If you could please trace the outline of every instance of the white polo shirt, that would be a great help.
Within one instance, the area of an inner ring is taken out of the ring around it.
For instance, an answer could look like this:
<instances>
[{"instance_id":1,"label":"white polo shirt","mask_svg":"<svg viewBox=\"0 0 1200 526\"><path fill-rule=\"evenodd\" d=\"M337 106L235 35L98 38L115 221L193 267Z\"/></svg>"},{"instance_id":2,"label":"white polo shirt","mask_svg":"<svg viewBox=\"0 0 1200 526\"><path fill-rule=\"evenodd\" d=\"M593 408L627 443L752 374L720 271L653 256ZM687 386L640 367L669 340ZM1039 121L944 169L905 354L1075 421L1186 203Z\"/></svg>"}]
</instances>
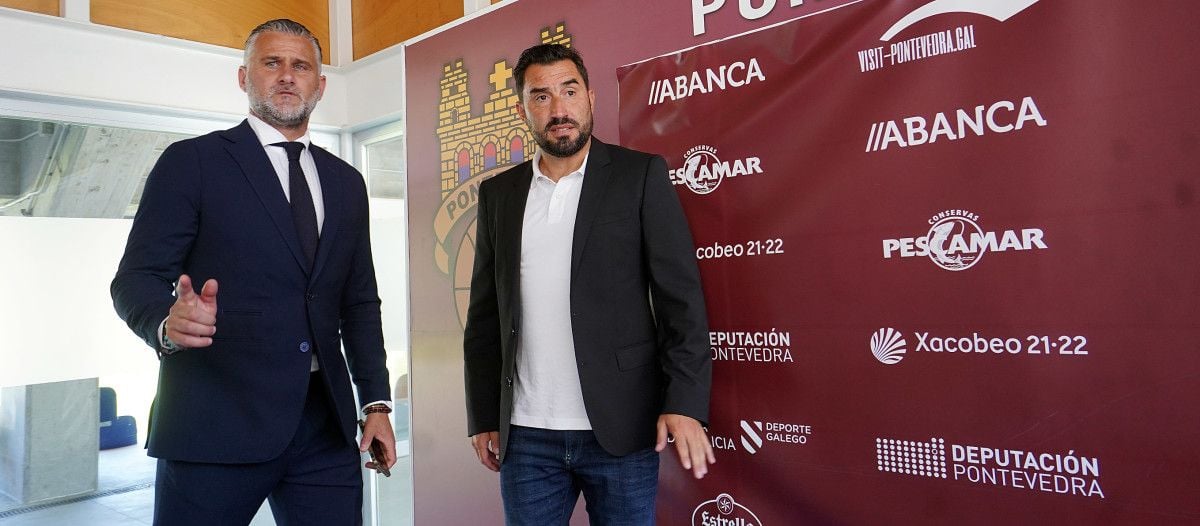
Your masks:
<instances>
[{"instance_id":1,"label":"white polo shirt","mask_svg":"<svg viewBox=\"0 0 1200 526\"><path fill-rule=\"evenodd\" d=\"M512 424L545 429L566 430L586 430L591 428L584 404L576 361L570 313L570 274L574 225L587 161L586 157L578 170L560 178L556 184L539 170L542 153L539 148L532 160L533 176L523 218L520 266L521 327L518 333Z\"/></svg>"}]
</instances>

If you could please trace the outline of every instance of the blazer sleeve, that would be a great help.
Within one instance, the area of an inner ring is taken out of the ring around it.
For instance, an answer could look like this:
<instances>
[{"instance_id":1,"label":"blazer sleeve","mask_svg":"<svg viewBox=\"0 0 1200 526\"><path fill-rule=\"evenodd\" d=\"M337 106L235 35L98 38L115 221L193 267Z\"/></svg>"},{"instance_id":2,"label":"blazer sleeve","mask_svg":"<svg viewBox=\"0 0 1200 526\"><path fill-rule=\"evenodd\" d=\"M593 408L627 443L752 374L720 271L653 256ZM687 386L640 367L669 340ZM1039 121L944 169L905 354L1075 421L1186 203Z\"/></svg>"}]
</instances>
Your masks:
<instances>
[{"instance_id":1,"label":"blazer sleeve","mask_svg":"<svg viewBox=\"0 0 1200 526\"><path fill-rule=\"evenodd\" d=\"M475 241L475 254L466 324L464 335L464 374L468 436L499 430L502 368L502 349L499 304L497 293L496 273L495 234L492 222L494 216L490 184L481 184L478 202Z\"/></svg>"},{"instance_id":2,"label":"blazer sleeve","mask_svg":"<svg viewBox=\"0 0 1200 526\"><path fill-rule=\"evenodd\" d=\"M340 309L340 329L348 367L358 392L360 403L391 400L381 317L381 307L371 245L368 209L369 201L363 177L347 164L343 169L344 178L353 182L353 205L359 212L354 216L363 224L353 230L359 236L353 242L353 253L350 270L343 288Z\"/></svg>"},{"instance_id":3,"label":"blazer sleeve","mask_svg":"<svg viewBox=\"0 0 1200 526\"><path fill-rule=\"evenodd\" d=\"M200 156L194 140L174 143L165 150L148 176L119 267L109 288L117 313L135 333L154 349L159 349L158 328L174 302L174 284L179 276L197 233L202 185Z\"/></svg>"},{"instance_id":4,"label":"blazer sleeve","mask_svg":"<svg viewBox=\"0 0 1200 526\"><path fill-rule=\"evenodd\" d=\"M711 357L708 342L707 316L698 267L694 255L695 246L681 204L668 176L666 162L661 156L653 156L648 163L641 213L645 263L649 272L652 305L657 329L661 365L667 381L662 412L688 416L707 423L711 382Z\"/></svg>"}]
</instances>

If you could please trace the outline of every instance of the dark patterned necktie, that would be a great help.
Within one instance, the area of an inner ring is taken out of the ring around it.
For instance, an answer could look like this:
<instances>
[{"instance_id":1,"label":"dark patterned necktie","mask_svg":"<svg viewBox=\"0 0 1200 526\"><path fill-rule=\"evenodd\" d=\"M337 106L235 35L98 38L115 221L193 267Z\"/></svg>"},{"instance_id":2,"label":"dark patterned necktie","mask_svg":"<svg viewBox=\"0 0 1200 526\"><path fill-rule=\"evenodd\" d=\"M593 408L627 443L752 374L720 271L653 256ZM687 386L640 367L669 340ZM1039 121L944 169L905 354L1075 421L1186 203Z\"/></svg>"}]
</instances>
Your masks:
<instances>
[{"instance_id":1,"label":"dark patterned necktie","mask_svg":"<svg viewBox=\"0 0 1200 526\"><path fill-rule=\"evenodd\" d=\"M314 202L300 163L300 156L305 147L304 143L298 142L280 142L271 145L284 148L287 152L289 167L289 192L292 216L301 247L306 257L310 268L313 264L319 237Z\"/></svg>"}]
</instances>

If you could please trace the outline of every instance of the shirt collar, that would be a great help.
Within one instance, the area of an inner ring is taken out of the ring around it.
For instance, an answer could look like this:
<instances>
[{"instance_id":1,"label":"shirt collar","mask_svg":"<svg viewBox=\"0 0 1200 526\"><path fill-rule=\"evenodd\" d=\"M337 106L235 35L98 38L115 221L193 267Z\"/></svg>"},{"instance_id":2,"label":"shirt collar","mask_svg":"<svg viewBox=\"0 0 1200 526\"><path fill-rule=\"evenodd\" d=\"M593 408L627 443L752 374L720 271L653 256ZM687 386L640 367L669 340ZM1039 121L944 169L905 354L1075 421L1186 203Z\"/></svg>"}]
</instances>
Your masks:
<instances>
[{"instance_id":1,"label":"shirt collar","mask_svg":"<svg viewBox=\"0 0 1200 526\"><path fill-rule=\"evenodd\" d=\"M541 171L539 165L543 152L539 147L535 152L532 161L532 165L534 180L542 179L553 182ZM588 158L590 155L590 150L585 156L582 163L578 169L564 176L564 178L577 174L581 176L585 174Z\"/></svg>"},{"instance_id":2,"label":"shirt collar","mask_svg":"<svg viewBox=\"0 0 1200 526\"><path fill-rule=\"evenodd\" d=\"M249 114L247 118L249 124L260 142L262 146L266 147L278 142L287 142L288 140L282 133L264 121L253 114ZM309 133L306 131L304 135L298 138L293 142L302 142L307 150L311 145Z\"/></svg>"}]
</instances>

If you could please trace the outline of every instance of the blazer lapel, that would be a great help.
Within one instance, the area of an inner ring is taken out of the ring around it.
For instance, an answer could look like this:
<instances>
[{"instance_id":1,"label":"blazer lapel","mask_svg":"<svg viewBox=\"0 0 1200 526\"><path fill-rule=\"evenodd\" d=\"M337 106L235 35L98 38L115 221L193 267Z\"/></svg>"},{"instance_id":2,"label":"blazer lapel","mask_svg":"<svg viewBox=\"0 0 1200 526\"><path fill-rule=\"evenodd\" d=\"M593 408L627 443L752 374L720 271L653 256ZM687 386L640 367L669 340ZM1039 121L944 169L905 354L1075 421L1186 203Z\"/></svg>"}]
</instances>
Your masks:
<instances>
[{"instance_id":1,"label":"blazer lapel","mask_svg":"<svg viewBox=\"0 0 1200 526\"><path fill-rule=\"evenodd\" d=\"M323 268L331 249L335 244L335 239L344 216L344 197L341 191L342 185L337 184L338 178L342 176L331 154L319 147L314 146L311 150L320 182L324 207L324 218L315 259L315 264L311 276L315 277Z\"/></svg>"},{"instance_id":2,"label":"blazer lapel","mask_svg":"<svg viewBox=\"0 0 1200 526\"><path fill-rule=\"evenodd\" d=\"M510 269L511 288L514 292L511 296L510 310L513 314L514 321L519 318L520 308L519 302L520 294L520 262L523 231L524 214L533 175L531 162L524 164L522 171L513 180L510 187L505 191L496 213L496 231L500 233L511 233L511 237L498 245L497 250L502 252L504 266L499 268Z\"/></svg>"},{"instance_id":3,"label":"blazer lapel","mask_svg":"<svg viewBox=\"0 0 1200 526\"><path fill-rule=\"evenodd\" d=\"M571 280L574 281L591 227L598 212L606 189L612 178L610 174L610 158L607 145L593 137L586 168L574 226L572 249Z\"/></svg>"},{"instance_id":4,"label":"blazer lapel","mask_svg":"<svg viewBox=\"0 0 1200 526\"><path fill-rule=\"evenodd\" d=\"M302 252L292 219L291 210L278 177L257 137L247 121L243 120L237 127L221 132L222 137L229 141L225 148L238 164L257 196L263 204L281 236L282 236L299 266L307 273L309 272L307 261Z\"/></svg>"}]
</instances>

